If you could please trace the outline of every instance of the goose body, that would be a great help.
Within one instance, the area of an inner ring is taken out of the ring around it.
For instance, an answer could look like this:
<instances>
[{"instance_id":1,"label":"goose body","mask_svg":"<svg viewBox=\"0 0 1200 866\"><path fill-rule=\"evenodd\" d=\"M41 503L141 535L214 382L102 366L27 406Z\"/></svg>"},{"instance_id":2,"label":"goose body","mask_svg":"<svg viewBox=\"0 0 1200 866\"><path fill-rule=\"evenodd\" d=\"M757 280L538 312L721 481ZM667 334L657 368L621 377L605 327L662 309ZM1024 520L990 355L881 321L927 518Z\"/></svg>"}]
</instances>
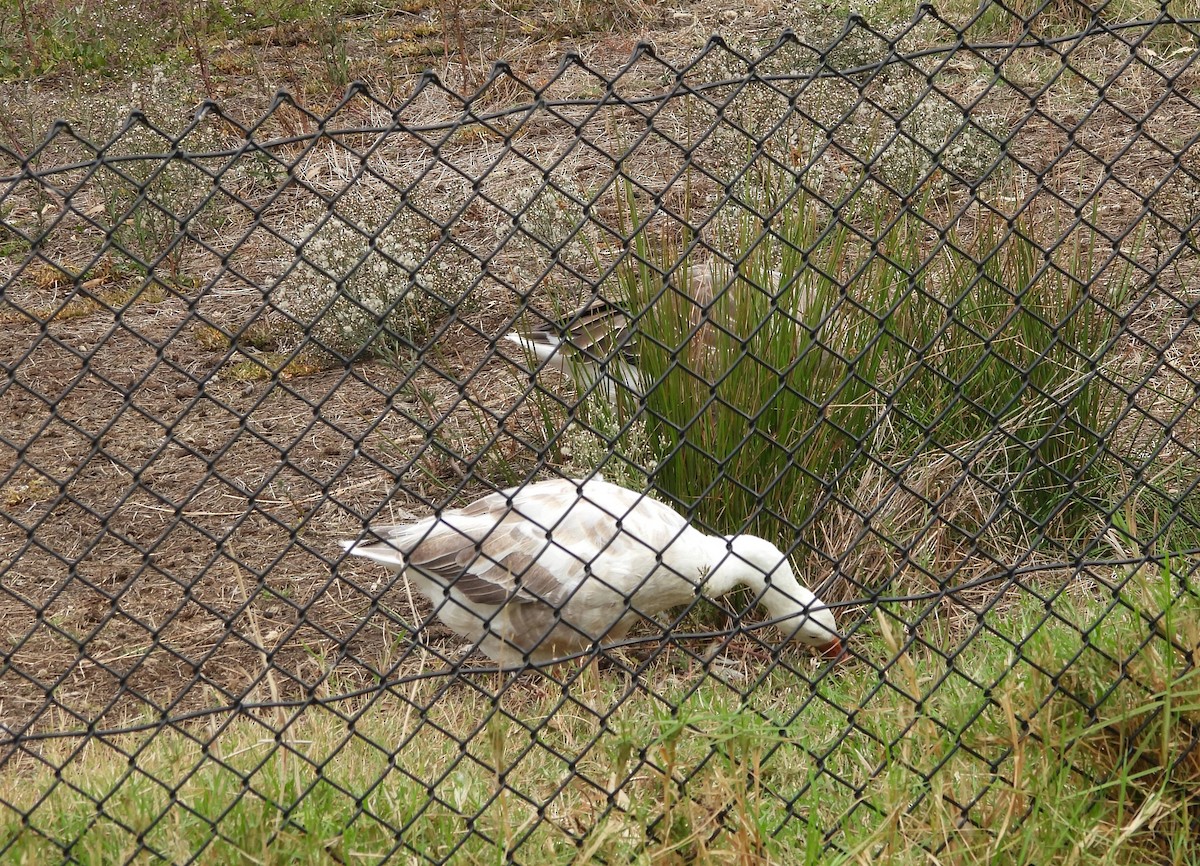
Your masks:
<instances>
[{"instance_id":1,"label":"goose body","mask_svg":"<svg viewBox=\"0 0 1200 866\"><path fill-rule=\"evenodd\" d=\"M784 555L772 544L755 536L711 537L690 526L685 519L663 503L597 478L582 482L561 478L490 494L466 506L405 525L372 527L373 540L342 543L349 553L370 558L407 577L431 602L439 619L501 664L543 663L582 651L596 644L621 639L635 622L692 601L698 594L716 598L738 586L749 586L789 638L818 647L831 658L842 652L832 612L797 581Z\"/></svg>"}]
</instances>

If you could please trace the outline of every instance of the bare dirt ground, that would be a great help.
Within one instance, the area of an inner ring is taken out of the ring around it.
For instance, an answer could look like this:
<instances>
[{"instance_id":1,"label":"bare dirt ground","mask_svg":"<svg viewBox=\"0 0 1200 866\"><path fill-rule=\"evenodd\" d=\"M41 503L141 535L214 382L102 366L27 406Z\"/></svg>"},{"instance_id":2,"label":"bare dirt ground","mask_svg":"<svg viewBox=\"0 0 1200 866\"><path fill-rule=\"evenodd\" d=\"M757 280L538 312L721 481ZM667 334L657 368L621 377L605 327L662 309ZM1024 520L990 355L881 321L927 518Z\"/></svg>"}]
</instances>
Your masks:
<instances>
[{"instance_id":1,"label":"bare dirt ground","mask_svg":"<svg viewBox=\"0 0 1200 866\"><path fill-rule=\"evenodd\" d=\"M525 304L579 286L569 237L555 256L545 242L497 241L508 208L527 205L535 165L550 165L564 191L581 191L638 128L616 110L585 132L600 148L583 148L569 124L543 114L524 126L466 126L432 148L416 135L366 160L377 174L364 180L353 154L324 140L311 150L307 139L275 149L280 161L213 169L221 196L205 198L211 179L197 173L178 180L168 203L175 212L206 201L191 240L148 285L113 228L149 214L122 178L115 197L78 171L54 180L63 200L23 182L8 185L0 218L25 233L52 223L36 251L5 227L0 357L9 380L0 390L0 725L9 730L118 726L131 718L323 690L349 690L407 663L409 597L370 564L340 563L339 539L356 537L367 520L396 521L517 477L569 468L545 442L536 407L522 397L529 382L491 348ZM1157 393L1178 402L1196 382L1194 249L1178 254L1180 236L1191 236L1200 165L1190 143L1200 112L1183 94L1200 87L1200 74L1189 58L1127 69L1094 112L1095 87L1053 71L1054 57L1032 53L1009 61L1040 94L1034 116L1014 90L985 101L992 122L1023 130L1013 147L1030 186L1036 171L1058 197L1045 212L1068 212L1077 201L1100 209L1095 223L1122 240L1139 223L1159 238L1128 253L1157 280L1128 314L1124 353L1133 369L1165 351L1171 362L1156 373ZM289 355L285 327L263 311L280 263L296 256L284 239L304 232L307 202L337 194L352 180L386 196L379 177L396 188L418 177L420 202L441 198L456 271L473 302L440 332L420 367L405 358L332 364ZM42 79L3 96L7 143L16 156L32 154L50 113L63 112L91 135L113 128L119 107L133 103L177 130L187 94L216 97L230 116L249 126L266 109L275 86L291 87L316 115L334 104L320 44L282 25L195 51L188 83L134 76L89 95L79 81ZM573 43L613 74L643 36L671 58L686 59L719 27L738 45L762 47L783 26L821 21L767 5L732 28L720 9L617 4L602 32L522 37L515 18L504 54L518 74L545 81ZM483 8L419 37L407 19L348 19L346 45L354 76L371 81L380 100L393 103L409 93L408 72L428 62L413 44L472 59L443 67L449 84L468 89L484 80L483 35L492 20ZM678 169L679 146L664 138L647 140L629 163L664 186ZM1139 430L1178 424L1168 447L1194 456L1186 422L1155 396L1139 399ZM400 112L404 121L430 124L460 115L463 103L434 88ZM1124 63L1112 41L1078 51L1070 60L1101 81ZM311 135L316 118L283 107L254 136ZM649 61L624 79L625 93L655 93L670 86L671 76ZM823 164L827 180L850 160L859 126L843 125ZM360 99L338 113L339 127L381 123L381 105ZM523 105L529 89L502 80L480 104L492 109ZM579 68L563 79L560 96L597 97L603 82ZM212 118L197 132L208 150L240 140ZM46 151L39 168L88 152L64 137ZM689 120L663 108L656 125L683 141ZM894 81L849 86L885 104ZM457 642L434 625L426 640L452 658ZM814 564L844 560L838 537L828 537ZM253 326L265 333L260 347L226 339ZM943 213L958 216L964 188L951 184ZM274 198L284 166L291 168L292 197ZM981 88L972 56L956 81ZM711 75L739 65L726 53ZM12 157L0 163L0 176L20 168ZM435 149L440 175L423 174ZM559 14L538 6L530 16ZM1152 199L1154 219L1140 211Z\"/></svg>"}]
</instances>

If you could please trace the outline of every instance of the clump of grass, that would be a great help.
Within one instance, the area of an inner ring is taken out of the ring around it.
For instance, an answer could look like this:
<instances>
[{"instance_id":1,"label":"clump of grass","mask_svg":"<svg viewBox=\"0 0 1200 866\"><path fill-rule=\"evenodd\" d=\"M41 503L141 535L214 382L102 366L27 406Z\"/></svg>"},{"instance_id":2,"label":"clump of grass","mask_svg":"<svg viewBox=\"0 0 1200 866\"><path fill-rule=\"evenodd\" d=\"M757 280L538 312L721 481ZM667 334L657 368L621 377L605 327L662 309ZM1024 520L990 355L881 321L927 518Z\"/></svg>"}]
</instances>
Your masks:
<instances>
[{"instance_id":1,"label":"clump of grass","mask_svg":"<svg viewBox=\"0 0 1200 866\"><path fill-rule=\"evenodd\" d=\"M915 550L930 527L953 528L951 536L995 558L1039 538L1071 538L1095 510L1106 443L1121 406L1105 368L1132 284L1129 266L1101 268L1092 258L1092 237L1078 230L1067 245L1025 215L1012 226L984 218L971 233L955 229L931 239L926 203L853 202L844 207L875 231L853 229L781 175L766 172L759 186L750 186L748 212L775 214L765 225L755 216L716 223L717 247L733 263L728 284L706 308L695 300L689 268L671 243L643 228L633 234L629 263L620 270L621 294L635 315L642 369L653 385L644 403L648 440L663 443L651 479L659 490L721 532L754 531L794 546L800 526L816 538L830 491L841 491L858 518L869 514L877 527L887 522L877 503L861 498L865 474L879 474L867 492L888 484L920 497L925 514L892 542L898 552ZM964 545L953 543L926 570L961 568ZM643 225L632 196L625 196L627 225ZM991 506L960 507L964 499L982 493ZM1058 247L1054 261L1041 252Z\"/></svg>"},{"instance_id":2,"label":"clump of grass","mask_svg":"<svg viewBox=\"0 0 1200 866\"><path fill-rule=\"evenodd\" d=\"M1030 219L1018 219L1010 230L988 219L970 236L951 231L944 244L923 250L919 224L898 222L879 245L879 259L870 264L904 287L880 316L880 390L887 398L870 443L874 459L849 486L825 530L836 549L855 548L841 563L839 578L858 584L833 591L853 597L897 579L907 587L952 573L965 582L1019 556L1030 561L1093 533L1106 510L1102 502L1111 483L1110 439L1124 403L1111 375L1120 310L1132 293L1131 269L1126 265L1101 268L1092 260L1092 237L1079 231L1067 245L1035 230ZM1041 249L1059 246L1059 260L1051 261Z\"/></svg>"},{"instance_id":3,"label":"clump of grass","mask_svg":"<svg viewBox=\"0 0 1200 866\"><path fill-rule=\"evenodd\" d=\"M13 479L0 486L0 506L9 510L14 510L31 503L39 503L48 499L57 492L58 488L44 477L30 473L19 479Z\"/></svg>"},{"instance_id":4,"label":"clump of grass","mask_svg":"<svg viewBox=\"0 0 1200 866\"><path fill-rule=\"evenodd\" d=\"M905 454L919 450L950 451L971 463L971 471L980 477L999 476L1028 520L1041 526L1054 517L1079 517L1088 500L1080 496L1103 470L1096 460L1120 408L1114 391L1103 374L1119 323L1117 313L1131 295L1131 268L1127 263L1101 273L1093 262L1094 234L1075 232L1064 260L1055 261L1042 251L1057 245L1058 237L1037 232L1031 220L1023 218L1004 231L999 220L988 218L970 238L953 232L946 243L920 262L902 251L916 249L911 232L902 232L886 246L887 255L903 264L911 288L884 324L885 346L897 374L891 396L896 449Z\"/></svg>"},{"instance_id":5,"label":"clump of grass","mask_svg":"<svg viewBox=\"0 0 1200 866\"><path fill-rule=\"evenodd\" d=\"M735 532L745 527L775 537L798 516L810 513L823 488L849 470L874 414L875 355L847 356L847 348L864 341L870 318L840 307L843 290L832 277L843 265L845 235L836 233L815 250L816 223L807 214L809 206L803 193L778 205L775 189L761 188L764 206L780 205L785 213L778 231L764 243L750 218L731 228L720 248L731 260L740 262L728 286L714 273L716 296L708 309L700 310L688 262L678 267L669 245L656 248L643 231L635 240L636 268L622 269L621 289L642 333L640 367L653 386L645 401L650 438L665 443L653 483L677 503L693 508L707 525ZM636 204L628 200L630 223L637 225Z\"/></svg>"},{"instance_id":6,"label":"clump of grass","mask_svg":"<svg viewBox=\"0 0 1200 866\"><path fill-rule=\"evenodd\" d=\"M202 349L223 353L225 358L219 374L222 379L241 382L268 381L277 378L300 378L330 369L334 362L330 354L307 348L293 351L294 329L282 317L261 317L229 332L213 324L203 323L195 325L189 332L189 339Z\"/></svg>"},{"instance_id":7,"label":"clump of grass","mask_svg":"<svg viewBox=\"0 0 1200 866\"><path fill-rule=\"evenodd\" d=\"M286 354L274 352L261 352L249 357L237 356L222 367L219 375L223 380L243 382L269 381L277 377L285 379L302 378L330 369L330 360L328 356L311 353Z\"/></svg>"},{"instance_id":8,"label":"clump of grass","mask_svg":"<svg viewBox=\"0 0 1200 866\"><path fill-rule=\"evenodd\" d=\"M265 352L278 351L282 349L290 336L286 322L261 318L246 324L232 333L228 333L220 327L205 322L196 324L190 331L190 339L201 348L212 351L227 351L232 347L247 348Z\"/></svg>"},{"instance_id":9,"label":"clump of grass","mask_svg":"<svg viewBox=\"0 0 1200 866\"><path fill-rule=\"evenodd\" d=\"M136 305L157 304L167 299L172 289L156 278L146 279L123 259L106 254L90 265L79 265L69 260L56 261L49 259L38 261L22 269L16 284L27 291L24 302L8 302L0 307L0 321L66 321L88 317L102 310L124 311Z\"/></svg>"}]
</instances>

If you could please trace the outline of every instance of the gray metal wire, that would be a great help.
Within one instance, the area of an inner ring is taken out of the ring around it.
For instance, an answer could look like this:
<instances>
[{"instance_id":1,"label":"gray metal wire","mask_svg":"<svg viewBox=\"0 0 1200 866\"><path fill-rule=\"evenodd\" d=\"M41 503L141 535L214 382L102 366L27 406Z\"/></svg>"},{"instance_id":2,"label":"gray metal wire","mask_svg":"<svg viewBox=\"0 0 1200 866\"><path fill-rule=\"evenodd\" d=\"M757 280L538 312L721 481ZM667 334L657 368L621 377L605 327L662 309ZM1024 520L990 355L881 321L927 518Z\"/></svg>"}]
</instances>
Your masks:
<instances>
[{"instance_id":1,"label":"gray metal wire","mask_svg":"<svg viewBox=\"0 0 1200 866\"><path fill-rule=\"evenodd\" d=\"M716 533L758 532L775 540L836 612L851 664L903 693L905 654L925 652L939 667L914 710L952 676L985 695L972 719L923 718L994 777L950 804L964 826L991 833L980 806L1013 770L1013 749L987 750L968 734L1000 702L962 659L983 636L1005 641L1014 667L1039 663L1027 646L1042 623L1015 638L1001 624L1016 599L1033 600L1111 664L1118 681L1152 698L1162 685L1141 680L1134 659L1150 645L1173 656L1185 677L1197 661L1186 631L1167 632L1167 608L1196 601L1197 548L1173 541L1200 530L1193 417L1200 387L1183 355L1196 343L1196 295L1180 276L1197 262L1198 129L1165 131L1154 113L1167 104L1195 120L1195 49L1160 58L1145 48L1167 31L1200 38L1196 20L1109 23L1092 13L1085 31L1048 35L1029 27L1009 44L978 44L923 5L905 33L881 34L857 17L823 47L786 33L758 57L744 57L714 38L687 65L670 65L643 44L615 75L604 76L573 54L541 85L499 64L477 93L462 96L427 74L401 105L386 105L358 84L323 118L284 93L249 127L208 102L177 132L135 113L106 141L91 142L60 121L28 155L0 148L0 241L9 249L0 277L4 382L0 386L0 606L9 629L0 650L0 768L60 767L49 745L103 743L127 756L131 776L157 737L178 733L205 756L162 785L179 811L185 782L216 761L280 817L279 832L309 832L296 807L317 784L280 803L254 773L211 749L230 724L251 718L288 755L392 833L393 854L451 863L471 840L496 841L447 797L449 770L420 777L396 762L411 742L450 736L475 763L491 717L517 725L568 770L556 788L532 791L491 771L533 817L507 845L507 863L539 860L523 843L546 829L581 850L589 832L551 817L549 807L574 782L607 798L600 817L630 813L620 796L639 770L669 778L679 798L702 801L693 781L724 747L682 770L656 765L647 741L628 746L639 759L611 792L580 766L636 695L671 705L660 678L676 664L701 673L684 697L716 683L739 694L744 713L786 730L830 704L845 722L833 739L770 742L757 760L765 768L796 747L813 769L805 782L763 780L758 794L799 822L803 797L825 783L859 796L837 823L816 828L825 854L842 850L841 829L887 811L831 761L849 741L872 743L915 780L908 812L918 809L945 764L904 763L893 740L829 697L835 670L778 647L750 598L688 605L605 649L606 675L623 683L603 707L579 697L580 666L547 667L542 675L563 694L555 712L584 714L601 732L574 753L505 702L524 680L463 650L428 606L408 606L403 582L346 558L336 541L548 477L614 473ZM459 824L453 849L433 852L408 841L425 810L398 824L333 771L339 755L313 755L288 737L297 718L318 708L342 717L346 750L366 742ZM503 339L531 322L575 340L580 319L562 315L599 298L624 310L626 332L587 356L599 373L573 383ZM1146 627L1146 639L1126 658L1090 644L1090 627L1074 620L1068 591L1084 585ZM40 819L37 808L62 786L93 800L92 792L59 774L34 804L2 803L66 862L81 833ZM468 736L442 728L430 709L461 689L489 698L493 710ZM354 726L384 699L421 717L401 743L381 742ZM1071 692L1069 668L1041 671L1054 688L1022 713L1022 737L1057 693L1097 718L1109 696ZM1069 118L1046 106L1045 94L1067 72L1084 77L1095 99ZM1134 108L1109 94L1114 81L1150 67L1157 73L1148 103ZM739 477L738 457L757 448L786 455L774 477ZM1130 600L1142 569L1169 573L1157 611ZM735 395L746 362L778 381L750 408ZM756 699L784 672L804 693L784 712ZM979 93L959 90L955 62L993 68L993 81ZM905 34L936 25L948 34L943 48L904 54ZM1025 286L1003 285L1006 249L1029 249ZM624 361L644 365L640 395L606 383ZM971 318L983 297L1008 297L994 333ZM142 857L179 861L136 827L120 825ZM885 657L861 649L883 620L902 635ZM1003 406L977 381L1000 370L1020 386ZM1111 53L1105 81L1091 81L1075 59L1084 51ZM952 396L943 407L907 400L913 382L935 383ZM1030 58L1051 66L1043 80L1023 83L1008 72ZM1128 515L1153 501L1154 537L1133 532ZM988 346L983 355L954 371L955 339ZM1073 295L1057 313L1037 293L1054 280ZM807 512L785 513L780 490L807 489ZM1008 346L1032 333L1047 340L1018 364ZM955 440L955 418L982 418L987 433ZM675 413L682 381L700 395L690 419ZM708 434L732 417L744 427L732 447ZM1086 320L1106 328L1090 356L1076 325ZM665 807L645 830L649 841L671 835ZM750 672L731 680L713 662L723 652ZM800 342L783 362L770 348L777 332ZM945 617L962 621L948 643L929 635ZM963 289L947 295L941 262L952 262ZM226 837L218 818L192 860ZM734 827L728 807L713 818L713 838ZM809 468L821 448L841 454L833 467ZM1080 401L1093 394L1109 408L1087 416ZM822 259L833 237L855 254ZM782 299L803 289L817 298L789 308ZM781 406L815 413L812 422L783 417ZM713 281L712 298L696 298L694 279ZM1046 371L1069 363L1080 373L1065 381ZM578 98L580 81L600 85L600 97ZM585 442L600 443L592 464L577 453ZM1076 772L1099 787L1107 780L1081 764ZM682 319L664 326L661 311L682 306ZM120 822L99 798L96 820ZM704 361L737 344L743 357ZM942 321L911 324L914 308Z\"/></svg>"}]
</instances>

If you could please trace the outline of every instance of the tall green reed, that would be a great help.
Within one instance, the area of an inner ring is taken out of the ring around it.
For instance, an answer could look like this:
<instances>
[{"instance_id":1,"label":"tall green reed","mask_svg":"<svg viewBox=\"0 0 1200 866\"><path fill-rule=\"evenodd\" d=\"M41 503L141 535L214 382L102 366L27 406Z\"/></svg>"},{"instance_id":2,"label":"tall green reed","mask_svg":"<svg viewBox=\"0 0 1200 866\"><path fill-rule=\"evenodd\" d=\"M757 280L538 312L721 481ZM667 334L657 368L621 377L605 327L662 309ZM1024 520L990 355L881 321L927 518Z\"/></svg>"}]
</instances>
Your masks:
<instances>
[{"instance_id":1,"label":"tall green reed","mask_svg":"<svg viewBox=\"0 0 1200 866\"><path fill-rule=\"evenodd\" d=\"M641 368L651 384L644 406L648 437L659 448L650 482L661 492L719 532L752 531L792 544L832 490L849 497L868 459L892 468L898 480L926 455L952 454L962 471L1000 488L1026 530L1056 521L1064 533L1087 512L1085 495L1101 474L1105 441L1120 407L1104 368L1120 327L1117 311L1131 292L1131 267L1096 263L1094 232L1076 229L1066 241L1038 231L1033 218L981 219L970 229L934 230L930 203L856 202L856 220L814 202L786 176L765 175L750 206L732 218L714 221L705 245L654 234L628 189L620 201L632 237L618 276L620 298L635 315ZM729 264L713 268L714 298L697 291L693 249L709 245Z\"/></svg>"},{"instance_id":2,"label":"tall green reed","mask_svg":"<svg viewBox=\"0 0 1200 866\"><path fill-rule=\"evenodd\" d=\"M1085 496L1102 474L1101 456L1122 402L1105 372L1121 322L1116 312L1131 295L1132 269L1127 262L1098 268L1095 259L1096 232L1076 229L1064 243L1052 232L1035 233L1032 217L1009 223L998 218L984 218L972 234L951 230L903 274L909 287L884 324L887 379L893 435L889 447L895 459L933 452L954 454L966 472L1004 490L1025 522L1039 528L1058 518L1066 526L1084 514ZM917 250L908 225L893 245ZM1057 246L1057 259L1044 251Z\"/></svg>"},{"instance_id":3,"label":"tall green reed","mask_svg":"<svg viewBox=\"0 0 1200 866\"><path fill-rule=\"evenodd\" d=\"M644 230L633 235L631 266L619 270L622 298L636 314L641 369L652 384L644 404L651 439L664 447L651 481L657 489L693 512L710 527L728 532L747 529L769 536L795 535L794 527L812 512L821 494L851 473L875 414L878 353L863 348L877 323L864 311L846 303L844 288L833 277L845 269L850 231L844 225L827 232L802 189L758 188L765 209L779 214L768 228L749 212L716 229L716 246L734 265L712 267L713 298L706 297L691 267L698 263L667 243L653 243ZM625 197L630 224L640 224L635 200Z\"/></svg>"}]
</instances>

